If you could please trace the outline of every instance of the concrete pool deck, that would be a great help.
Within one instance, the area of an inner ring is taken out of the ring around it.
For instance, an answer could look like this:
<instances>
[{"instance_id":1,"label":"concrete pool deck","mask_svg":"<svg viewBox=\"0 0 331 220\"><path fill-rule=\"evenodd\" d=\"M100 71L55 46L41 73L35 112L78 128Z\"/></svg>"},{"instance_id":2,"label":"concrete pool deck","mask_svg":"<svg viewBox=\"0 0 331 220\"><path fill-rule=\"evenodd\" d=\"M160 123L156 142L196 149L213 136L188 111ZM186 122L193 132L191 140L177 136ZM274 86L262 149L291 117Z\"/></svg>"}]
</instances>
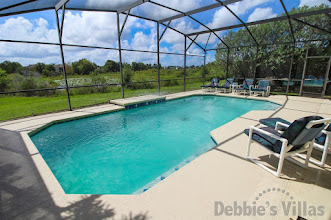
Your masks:
<instances>
[{"instance_id":1,"label":"concrete pool deck","mask_svg":"<svg viewBox=\"0 0 331 220\"><path fill-rule=\"evenodd\" d=\"M223 219L227 217L225 213L215 217L215 201L220 208L220 203L233 207L235 202L239 205L247 204L266 207L267 212L265 216L242 215L228 217L234 219L296 219L298 215L302 216L308 219L331 219L331 156L329 156L325 168L320 168L310 163L307 170L285 161L282 178L277 178L246 159L247 136L242 131L252 125L257 125L259 119L269 117L280 117L290 121L309 115L319 115L323 117L331 117L331 101L326 99L317 99L301 97L272 96L257 99L279 103L283 106L275 111L252 111L212 131L211 135L217 144L214 148L202 155L140 195L85 195L65 194L55 177L31 141L27 134L53 121L67 119L123 109L123 107L110 104L76 110L44 115L4 122L0 123L0 170L1 174L0 205L0 219L34 219L38 218L59 219L63 218L80 219L193 219ZM269 157L267 151L253 143L251 155L274 167L277 161L274 156ZM322 206L324 214L320 216L311 216L298 213L299 205L305 203L307 207L307 212L315 207ZM215 94L210 92L199 91L195 91L172 94L165 96L169 100L199 94ZM283 215L282 202L290 202L297 212L293 213L291 208L288 216ZM271 217L269 209L272 205L277 207L277 214ZM219 94L223 96L246 98L246 96L227 94ZM313 157L320 157L320 152L313 150Z\"/></svg>"}]
</instances>

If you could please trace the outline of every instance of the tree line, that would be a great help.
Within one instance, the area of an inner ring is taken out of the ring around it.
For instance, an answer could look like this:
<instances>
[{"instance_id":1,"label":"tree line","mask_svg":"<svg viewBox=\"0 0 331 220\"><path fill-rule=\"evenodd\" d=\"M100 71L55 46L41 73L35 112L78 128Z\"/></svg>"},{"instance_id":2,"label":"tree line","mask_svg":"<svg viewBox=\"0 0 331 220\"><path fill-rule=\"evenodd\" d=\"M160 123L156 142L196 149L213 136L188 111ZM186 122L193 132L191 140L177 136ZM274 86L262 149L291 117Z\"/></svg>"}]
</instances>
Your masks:
<instances>
[{"instance_id":1,"label":"tree line","mask_svg":"<svg viewBox=\"0 0 331 220\"><path fill-rule=\"evenodd\" d=\"M93 62L90 61L84 58L72 63L67 63L65 67L68 75L88 75L94 73L103 73L120 72L120 63L112 60L107 60L103 66L99 66ZM4 70L7 74L14 73L18 73L24 75L28 75L32 72L36 72L44 76L54 76L62 74L63 70L62 69L62 65L49 64L39 63L25 67L24 67L18 62L5 61L0 64L0 69ZM123 63L122 67L130 68L133 71L137 71L153 69L157 69L157 64L147 64L140 62L132 62L131 64L127 63ZM59 66L61 68L56 69L55 66Z\"/></svg>"}]
</instances>

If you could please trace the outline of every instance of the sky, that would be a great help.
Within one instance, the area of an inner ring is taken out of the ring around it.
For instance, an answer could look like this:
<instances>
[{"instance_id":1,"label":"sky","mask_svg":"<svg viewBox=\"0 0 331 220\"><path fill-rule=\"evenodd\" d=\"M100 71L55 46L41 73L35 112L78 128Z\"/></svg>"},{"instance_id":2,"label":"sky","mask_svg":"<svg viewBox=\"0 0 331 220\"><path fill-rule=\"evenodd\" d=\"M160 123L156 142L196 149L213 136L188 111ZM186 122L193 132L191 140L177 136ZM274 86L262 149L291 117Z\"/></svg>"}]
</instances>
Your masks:
<instances>
[{"instance_id":1,"label":"sky","mask_svg":"<svg viewBox=\"0 0 331 220\"><path fill-rule=\"evenodd\" d=\"M69 44L118 48L116 13L77 11L66 10L65 17L62 43ZM14 40L59 43L55 14L54 10L49 10L12 16L0 17L0 40ZM48 64L61 64L60 48L56 45L54 46L44 45L0 42L0 63L6 60L18 62L25 66L40 62ZM129 16L126 23L121 36L121 48L157 52L157 26L155 22ZM279 0L244 0L228 5L231 10L236 13L239 18L245 22L250 22L280 16L284 11ZM85 58L101 66L108 60L119 61L119 54L117 50L94 49L64 46L65 62L74 62L80 59ZM192 15L193 18L198 20L210 28L217 28L241 23L236 17L234 17L224 6L207 11ZM184 53L184 36L170 29L167 29L160 43L160 51L164 52L179 53ZM66 7L92 7L96 9L106 8L115 10L136 0L129 0L114 1L106 0L70 0ZM133 14L158 20L179 14L150 3L145 3L129 11ZM185 12L201 7L216 3L214 0L153 0L156 2L176 9ZM189 18L179 18L171 22L170 26L186 34L206 30L202 25ZM157 63L157 55L153 53L147 53L122 51L122 61L129 63L134 62ZM283 0L288 11L294 8L305 6L311 7L322 4L327 4L330 8L331 4L328 0ZM203 65L203 50L193 43L187 54L197 54L202 56L187 56L187 65ZM162 66L182 66L185 58L181 55L164 55L160 56ZM209 49L216 48L220 42L217 36L211 35L206 48ZM206 46L209 34L198 35L196 40L202 47ZM207 63L215 60L215 52L210 50L207 54ZM123 23L125 16L120 14L120 23ZM220 38L227 32L216 32ZM164 31L164 26L160 25L160 33ZM4 6L4 3L0 3L0 8ZM187 46L192 42L188 39Z\"/></svg>"}]
</instances>

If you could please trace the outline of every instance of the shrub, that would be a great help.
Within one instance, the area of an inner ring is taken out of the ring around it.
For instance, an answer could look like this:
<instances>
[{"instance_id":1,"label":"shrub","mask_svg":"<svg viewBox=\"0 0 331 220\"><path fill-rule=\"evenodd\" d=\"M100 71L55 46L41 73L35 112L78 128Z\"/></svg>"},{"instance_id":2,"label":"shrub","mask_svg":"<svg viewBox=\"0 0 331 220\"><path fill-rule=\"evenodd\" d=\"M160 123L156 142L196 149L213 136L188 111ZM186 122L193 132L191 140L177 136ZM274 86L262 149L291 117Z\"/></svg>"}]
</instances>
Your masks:
<instances>
[{"instance_id":1,"label":"shrub","mask_svg":"<svg viewBox=\"0 0 331 220\"><path fill-rule=\"evenodd\" d=\"M8 75L5 70L0 69L0 91L3 92L6 90L7 87L8 89L10 80L8 76Z\"/></svg>"},{"instance_id":2,"label":"shrub","mask_svg":"<svg viewBox=\"0 0 331 220\"><path fill-rule=\"evenodd\" d=\"M132 70L130 66L126 65L124 65L123 72L123 77L124 77L123 79L124 83L129 83L131 82Z\"/></svg>"},{"instance_id":3,"label":"shrub","mask_svg":"<svg viewBox=\"0 0 331 220\"><path fill-rule=\"evenodd\" d=\"M51 72L47 69L43 69L42 71L42 75L47 76L51 76Z\"/></svg>"},{"instance_id":4,"label":"shrub","mask_svg":"<svg viewBox=\"0 0 331 220\"><path fill-rule=\"evenodd\" d=\"M91 84L94 85L102 85L107 84L107 81L105 77L98 75L93 75L91 79ZM97 91L97 92L104 93L108 92L109 91L108 86L99 86L95 87Z\"/></svg>"}]
</instances>

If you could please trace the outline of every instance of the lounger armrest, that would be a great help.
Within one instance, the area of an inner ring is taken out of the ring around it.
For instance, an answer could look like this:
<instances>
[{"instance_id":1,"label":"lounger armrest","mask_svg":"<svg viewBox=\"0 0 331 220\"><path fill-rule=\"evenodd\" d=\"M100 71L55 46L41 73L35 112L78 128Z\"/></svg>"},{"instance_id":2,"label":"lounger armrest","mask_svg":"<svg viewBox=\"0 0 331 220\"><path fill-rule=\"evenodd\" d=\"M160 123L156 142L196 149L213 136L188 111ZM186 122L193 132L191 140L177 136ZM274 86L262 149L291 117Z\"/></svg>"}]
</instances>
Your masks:
<instances>
[{"instance_id":1,"label":"lounger armrest","mask_svg":"<svg viewBox=\"0 0 331 220\"><path fill-rule=\"evenodd\" d=\"M275 130L278 130L279 125L283 126L287 128L290 126L290 125L283 123L279 121L277 121L275 126Z\"/></svg>"},{"instance_id":2,"label":"lounger armrest","mask_svg":"<svg viewBox=\"0 0 331 220\"><path fill-rule=\"evenodd\" d=\"M254 130L259 132L260 133L267 135L272 138L276 138L275 139L280 141L284 144L287 145L288 141L288 140L279 136L273 134L267 131L266 131L254 126L250 126L250 133L254 131Z\"/></svg>"},{"instance_id":3,"label":"lounger armrest","mask_svg":"<svg viewBox=\"0 0 331 220\"><path fill-rule=\"evenodd\" d=\"M306 126L307 129L309 129L315 125L318 124L323 123L325 124L325 128L331 121L331 118L325 118L327 119L314 120L309 122Z\"/></svg>"},{"instance_id":4,"label":"lounger armrest","mask_svg":"<svg viewBox=\"0 0 331 220\"><path fill-rule=\"evenodd\" d=\"M322 130L321 133L328 135L331 135L331 131Z\"/></svg>"}]
</instances>

